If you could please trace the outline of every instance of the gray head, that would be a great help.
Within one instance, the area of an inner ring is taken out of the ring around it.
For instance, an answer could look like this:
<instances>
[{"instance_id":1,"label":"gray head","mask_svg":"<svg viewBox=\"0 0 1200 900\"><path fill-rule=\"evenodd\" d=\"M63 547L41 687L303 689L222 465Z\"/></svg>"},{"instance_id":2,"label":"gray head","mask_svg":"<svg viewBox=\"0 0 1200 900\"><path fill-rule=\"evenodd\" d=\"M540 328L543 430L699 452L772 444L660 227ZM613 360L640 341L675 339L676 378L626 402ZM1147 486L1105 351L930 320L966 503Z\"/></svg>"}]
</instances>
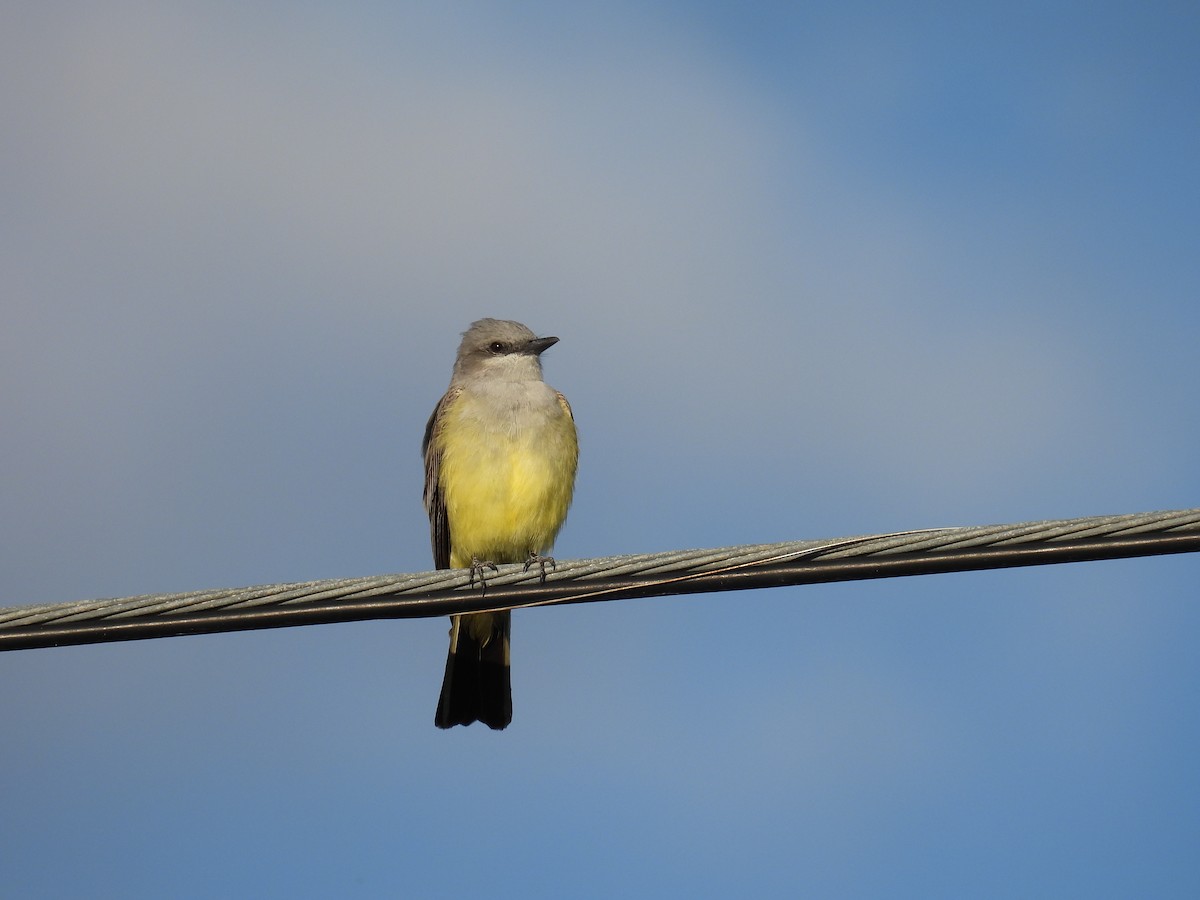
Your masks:
<instances>
[{"instance_id":1,"label":"gray head","mask_svg":"<svg viewBox=\"0 0 1200 900\"><path fill-rule=\"evenodd\" d=\"M486 318L474 322L463 336L455 362L452 383L479 378L515 381L542 380L540 354L558 341L557 337L538 338L529 328L515 321Z\"/></svg>"}]
</instances>

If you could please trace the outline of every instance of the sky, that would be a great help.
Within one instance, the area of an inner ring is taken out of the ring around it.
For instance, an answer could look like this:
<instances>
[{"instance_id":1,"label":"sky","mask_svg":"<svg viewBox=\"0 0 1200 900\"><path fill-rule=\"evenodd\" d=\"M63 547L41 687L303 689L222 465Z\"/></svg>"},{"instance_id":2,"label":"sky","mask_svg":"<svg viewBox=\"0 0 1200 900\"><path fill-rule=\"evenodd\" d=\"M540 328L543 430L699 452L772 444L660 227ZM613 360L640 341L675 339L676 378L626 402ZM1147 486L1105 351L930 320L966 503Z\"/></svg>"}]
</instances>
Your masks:
<instances>
[{"instance_id":1,"label":"sky","mask_svg":"<svg viewBox=\"0 0 1200 900\"><path fill-rule=\"evenodd\" d=\"M432 566L421 496L421 430L447 382L459 334L478 317L512 318L562 340L543 357L548 381L572 401L582 445L575 501L554 553L560 559L1200 506L1195 393L1200 312L1200 13L1186 4L540 3L6 3L0 14L0 604L16 605L424 570ZM1200 889L1198 558L1180 556L524 610L513 625L514 724L506 731L433 728L448 629L445 619L371 622L1 653L0 858L7 890L20 897L820 896L824 897L1195 896Z\"/></svg>"}]
</instances>

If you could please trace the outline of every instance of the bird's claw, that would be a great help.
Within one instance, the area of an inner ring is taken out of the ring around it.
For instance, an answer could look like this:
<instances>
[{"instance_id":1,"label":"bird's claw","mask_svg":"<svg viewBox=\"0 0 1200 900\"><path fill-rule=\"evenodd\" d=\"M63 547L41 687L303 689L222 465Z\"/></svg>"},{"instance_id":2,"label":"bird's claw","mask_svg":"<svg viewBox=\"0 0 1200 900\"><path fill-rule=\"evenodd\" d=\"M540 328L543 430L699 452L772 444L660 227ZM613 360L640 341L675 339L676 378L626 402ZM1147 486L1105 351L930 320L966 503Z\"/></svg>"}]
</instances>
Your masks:
<instances>
[{"instance_id":1,"label":"bird's claw","mask_svg":"<svg viewBox=\"0 0 1200 900\"><path fill-rule=\"evenodd\" d=\"M538 565L540 573L540 579L541 583L545 583L546 577L546 565L549 564L552 570L556 570L556 562L553 557L545 556L541 556L531 550L529 556L525 562L523 571L527 573L534 564Z\"/></svg>"},{"instance_id":2,"label":"bird's claw","mask_svg":"<svg viewBox=\"0 0 1200 900\"><path fill-rule=\"evenodd\" d=\"M499 573L498 565L490 561L481 561L477 558L473 557L470 569L469 583L468 587L473 589L476 579L480 582L481 593L486 593L486 580L484 574L484 569L490 569L494 572Z\"/></svg>"}]
</instances>

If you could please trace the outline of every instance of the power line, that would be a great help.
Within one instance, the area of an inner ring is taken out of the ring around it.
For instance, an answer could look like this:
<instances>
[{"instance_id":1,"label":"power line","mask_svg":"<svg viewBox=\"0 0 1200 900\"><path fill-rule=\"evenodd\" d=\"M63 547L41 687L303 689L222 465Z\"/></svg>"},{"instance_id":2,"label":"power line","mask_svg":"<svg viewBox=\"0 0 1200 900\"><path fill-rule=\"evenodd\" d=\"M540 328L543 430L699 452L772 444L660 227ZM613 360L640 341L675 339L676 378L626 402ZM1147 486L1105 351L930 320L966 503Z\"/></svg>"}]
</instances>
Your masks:
<instances>
[{"instance_id":1,"label":"power line","mask_svg":"<svg viewBox=\"0 0 1200 900\"><path fill-rule=\"evenodd\" d=\"M508 565L488 577L486 591L469 589L466 569L201 591L46 605L0 608L0 651L387 618L417 618L500 609L976 570L1200 551L1200 509L1185 510L1000 525L929 529L820 541L804 541L563 561L540 584L539 573Z\"/></svg>"}]
</instances>

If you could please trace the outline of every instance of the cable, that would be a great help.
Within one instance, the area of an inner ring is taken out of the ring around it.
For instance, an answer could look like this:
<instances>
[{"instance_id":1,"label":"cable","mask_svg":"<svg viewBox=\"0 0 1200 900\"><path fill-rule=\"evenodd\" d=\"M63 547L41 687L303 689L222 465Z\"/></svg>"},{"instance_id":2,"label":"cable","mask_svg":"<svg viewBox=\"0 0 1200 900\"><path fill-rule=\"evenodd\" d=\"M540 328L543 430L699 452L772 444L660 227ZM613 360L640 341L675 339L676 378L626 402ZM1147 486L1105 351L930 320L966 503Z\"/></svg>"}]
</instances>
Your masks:
<instances>
[{"instance_id":1,"label":"cable","mask_svg":"<svg viewBox=\"0 0 1200 900\"><path fill-rule=\"evenodd\" d=\"M0 608L0 651L361 620L427 617L501 609L1010 567L1200 551L1200 509L1001 525L927 529L825 541L804 541L563 561L540 582L540 573L512 564L487 577L487 590L469 589L466 569L201 591L46 605Z\"/></svg>"}]
</instances>

